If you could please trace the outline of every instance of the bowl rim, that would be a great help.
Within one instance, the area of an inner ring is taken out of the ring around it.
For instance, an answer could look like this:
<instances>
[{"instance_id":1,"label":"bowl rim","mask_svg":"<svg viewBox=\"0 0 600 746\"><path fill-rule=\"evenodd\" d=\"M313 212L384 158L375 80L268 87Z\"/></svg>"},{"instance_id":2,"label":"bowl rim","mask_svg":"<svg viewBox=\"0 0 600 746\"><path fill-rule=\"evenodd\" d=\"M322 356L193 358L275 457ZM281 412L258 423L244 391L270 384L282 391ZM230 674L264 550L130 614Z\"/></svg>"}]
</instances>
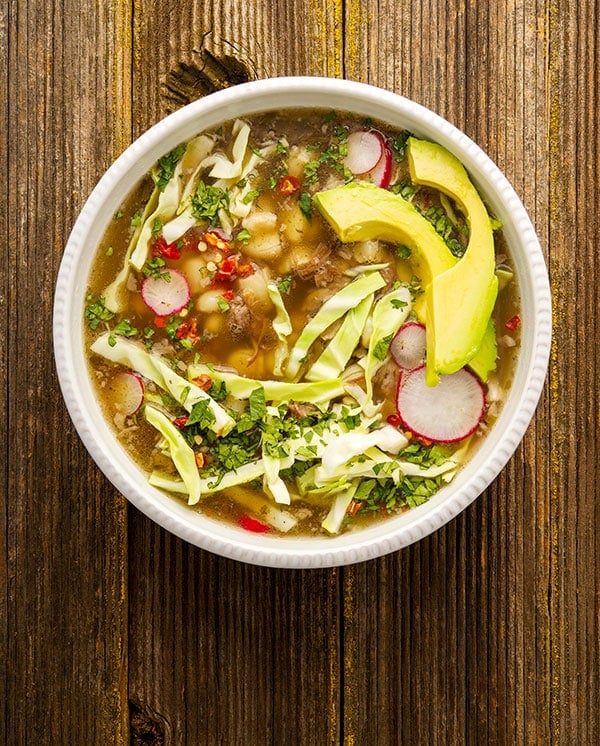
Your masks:
<instances>
[{"instance_id":1,"label":"bowl rim","mask_svg":"<svg viewBox=\"0 0 600 746\"><path fill-rule=\"evenodd\" d=\"M546 265L535 230L520 199L500 169L465 133L431 110L403 96L369 84L334 78L297 76L262 79L215 92L172 113L149 128L118 157L98 181L77 217L65 247L56 280L53 315L53 338L56 369L63 398L78 435L103 474L137 508L168 531L197 546L232 559L263 566L297 568L333 567L364 561L393 552L431 534L464 510L500 473L520 443L532 419L545 383L551 344L551 296ZM402 127L444 145L462 161L493 212L501 219L516 269L522 299L528 298L527 318L523 320L521 348L516 365L514 381L499 418L467 466L425 504L375 525L335 537L311 538L272 537L252 534L193 512L186 505L147 485L144 474L117 443L93 396L83 353L83 306L91 258L108 223L123 199L159 157L191 136L227 120L263 111L308 107L352 111Z\"/></svg>"}]
</instances>

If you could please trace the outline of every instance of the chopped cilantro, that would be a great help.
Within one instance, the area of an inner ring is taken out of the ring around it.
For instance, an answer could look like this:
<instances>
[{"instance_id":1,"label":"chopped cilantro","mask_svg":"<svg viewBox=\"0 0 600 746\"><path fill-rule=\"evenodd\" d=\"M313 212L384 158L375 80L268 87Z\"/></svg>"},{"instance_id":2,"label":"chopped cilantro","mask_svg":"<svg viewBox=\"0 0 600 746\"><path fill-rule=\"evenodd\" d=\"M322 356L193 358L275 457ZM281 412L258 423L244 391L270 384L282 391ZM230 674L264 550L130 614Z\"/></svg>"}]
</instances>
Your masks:
<instances>
[{"instance_id":1,"label":"chopped cilantro","mask_svg":"<svg viewBox=\"0 0 600 746\"><path fill-rule=\"evenodd\" d=\"M298 203L301 211L309 221L312 219L312 200L310 194L307 192L302 192L299 199Z\"/></svg>"},{"instance_id":2,"label":"chopped cilantro","mask_svg":"<svg viewBox=\"0 0 600 746\"><path fill-rule=\"evenodd\" d=\"M215 422L215 416L210 407L210 399L203 399L193 404L185 427L189 427L197 424L201 430L208 429Z\"/></svg>"},{"instance_id":3,"label":"chopped cilantro","mask_svg":"<svg viewBox=\"0 0 600 746\"><path fill-rule=\"evenodd\" d=\"M286 294L289 292L292 282L292 274L287 275L278 281L277 284L278 289L281 294Z\"/></svg>"},{"instance_id":4,"label":"chopped cilantro","mask_svg":"<svg viewBox=\"0 0 600 746\"><path fill-rule=\"evenodd\" d=\"M100 297L94 302L87 306L85 313L85 317L91 330L96 330L101 321L109 321L114 317L114 313L105 307L104 303L105 301L104 297Z\"/></svg>"},{"instance_id":5,"label":"chopped cilantro","mask_svg":"<svg viewBox=\"0 0 600 746\"><path fill-rule=\"evenodd\" d=\"M398 194L404 199L408 201L412 201L413 196L418 192L418 186L414 185L409 178L403 181L393 185L390 189L394 194Z\"/></svg>"},{"instance_id":6,"label":"chopped cilantro","mask_svg":"<svg viewBox=\"0 0 600 746\"><path fill-rule=\"evenodd\" d=\"M219 210L223 210L228 213L229 205L229 196L227 192L217 187L205 184L202 180L198 183L196 191L192 198L192 214L200 220L207 220L212 227L217 223Z\"/></svg>"},{"instance_id":7,"label":"chopped cilantro","mask_svg":"<svg viewBox=\"0 0 600 746\"><path fill-rule=\"evenodd\" d=\"M249 413L251 418L256 421L262 420L266 413L265 393L263 388L259 387L250 394L249 400Z\"/></svg>"},{"instance_id":8,"label":"chopped cilantro","mask_svg":"<svg viewBox=\"0 0 600 746\"><path fill-rule=\"evenodd\" d=\"M222 313L225 313L229 311L231 307L230 303L225 299L222 295L218 297L217 301L217 305L219 309Z\"/></svg>"},{"instance_id":9,"label":"chopped cilantro","mask_svg":"<svg viewBox=\"0 0 600 746\"><path fill-rule=\"evenodd\" d=\"M116 335L128 337L136 336L138 332L137 328L133 327L128 319L121 319L114 327L108 338L108 344L112 347L114 347L116 343Z\"/></svg>"},{"instance_id":10,"label":"chopped cilantro","mask_svg":"<svg viewBox=\"0 0 600 746\"><path fill-rule=\"evenodd\" d=\"M156 256L147 261L142 268L142 272L145 277L152 277L156 279L161 278L161 277L166 280L170 279L169 273L163 270L166 265L166 261L161 257Z\"/></svg>"},{"instance_id":11,"label":"chopped cilantro","mask_svg":"<svg viewBox=\"0 0 600 746\"><path fill-rule=\"evenodd\" d=\"M418 204L414 203L421 214L432 224L436 231L443 239L453 255L460 259L467 248L455 237L459 228L451 221L443 207L436 207L432 206L425 209Z\"/></svg>"},{"instance_id":12,"label":"chopped cilantro","mask_svg":"<svg viewBox=\"0 0 600 746\"><path fill-rule=\"evenodd\" d=\"M254 189L256 190L251 190L246 193L242 199L243 204L248 204L250 203L259 196L261 192L259 189Z\"/></svg>"},{"instance_id":13,"label":"chopped cilantro","mask_svg":"<svg viewBox=\"0 0 600 746\"><path fill-rule=\"evenodd\" d=\"M391 147L395 157L396 161L401 161L405 158L406 154L406 149L408 140L412 134L407 131L403 131L393 138L391 142Z\"/></svg>"},{"instance_id":14,"label":"chopped cilantro","mask_svg":"<svg viewBox=\"0 0 600 746\"><path fill-rule=\"evenodd\" d=\"M221 402L225 400L228 394L225 382L221 380L213 380L210 388L208 392L212 399L216 401Z\"/></svg>"},{"instance_id":15,"label":"chopped cilantro","mask_svg":"<svg viewBox=\"0 0 600 746\"><path fill-rule=\"evenodd\" d=\"M377 360L382 361L386 359L389 349L389 347L393 337L393 334L390 334L378 341L373 351L373 355Z\"/></svg>"},{"instance_id":16,"label":"chopped cilantro","mask_svg":"<svg viewBox=\"0 0 600 746\"><path fill-rule=\"evenodd\" d=\"M169 181L172 177L178 162L180 161L186 149L186 144L181 144L167 154L160 158L157 165L160 167L155 176L155 182L157 187L160 191L164 191Z\"/></svg>"}]
</instances>

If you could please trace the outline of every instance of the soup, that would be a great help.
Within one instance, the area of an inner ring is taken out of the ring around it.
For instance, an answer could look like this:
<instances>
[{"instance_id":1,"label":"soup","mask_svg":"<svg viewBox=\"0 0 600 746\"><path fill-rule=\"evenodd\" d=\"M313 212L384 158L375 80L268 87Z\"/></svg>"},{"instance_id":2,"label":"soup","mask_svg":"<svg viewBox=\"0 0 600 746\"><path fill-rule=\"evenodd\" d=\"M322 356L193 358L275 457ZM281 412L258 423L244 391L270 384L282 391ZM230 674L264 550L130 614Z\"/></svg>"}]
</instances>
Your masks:
<instances>
[{"instance_id":1,"label":"soup","mask_svg":"<svg viewBox=\"0 0 600 746\"><path fill-rule=\"evenodd\" d=\"M444 149L397 130L341 112L291 110L232 121L196 137L163 156L114 217L100 245L91 272L84 319L90 373L103 410L123 447L147 474L151 484L209 516L234 523L249 531L279 535L340 534L420 505L451 481L493 424L510 383L519 336L518 292L499 224L486 209L461 164Z\"/></svg>"}]
</instances>

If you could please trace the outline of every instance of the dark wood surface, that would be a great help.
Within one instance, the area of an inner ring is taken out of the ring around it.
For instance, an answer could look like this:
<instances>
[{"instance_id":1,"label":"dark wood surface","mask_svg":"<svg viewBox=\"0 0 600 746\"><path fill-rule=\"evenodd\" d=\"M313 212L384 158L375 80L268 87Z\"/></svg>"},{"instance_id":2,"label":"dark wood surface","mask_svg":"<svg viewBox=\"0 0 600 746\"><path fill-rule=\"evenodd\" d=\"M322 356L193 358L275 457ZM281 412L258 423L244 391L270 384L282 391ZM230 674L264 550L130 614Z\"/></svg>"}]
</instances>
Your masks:
<instances>
[{"instance_id":1,"label":"dark wood surface","mask_svg":"<svg viewBox=\"0 0 600 746\"><path fill-rule=\"evenodd\" d=\"M0 214L4 267L0 277L0 379L3 390L0 537L0 703L0 743L23 744L560 744L600 744L599 529L599 185L599 20L595 0L269 0L63 0L8 0L0 6L0 181L4 200ZM267 570L216 557L170 536L125 503L95 467L72 428L58 390L51 343L53 286L67 235L90 190L111 161L142 131L190 98L245 79L285 74L329 75L370 82L411 97L432 108L468 133L502 167L531 214L547 258L553 292L554 340L547 384L531 428L504 472L470 508L430 538L388 557L341 569L306 571Z\"/></svg>"}]
</instances>

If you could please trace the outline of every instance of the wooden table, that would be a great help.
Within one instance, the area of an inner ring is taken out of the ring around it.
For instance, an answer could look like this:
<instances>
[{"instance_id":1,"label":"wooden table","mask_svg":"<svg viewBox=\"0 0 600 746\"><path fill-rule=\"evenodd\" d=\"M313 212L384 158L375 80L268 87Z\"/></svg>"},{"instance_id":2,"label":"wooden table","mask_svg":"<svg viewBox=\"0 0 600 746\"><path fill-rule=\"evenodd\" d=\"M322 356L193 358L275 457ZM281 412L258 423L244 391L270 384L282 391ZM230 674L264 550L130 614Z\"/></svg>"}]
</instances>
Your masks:
<instances>
[{"instance_id":1,"label":"wooden table","mask_svg":"<svg viewBox=\"0 0 600 746\"><path fill-rule=\"evenodd\" d=\"M286 0L62 0L8 0L0 10L2 130L0 153L3 202L0 221L5 267L0 280L0 377L4 393L1 465L4 508L0 514L0 651L2 656L0 742L10 744L416 744L600 744L599 530L599 305L599 20L594 0ZM267 570L220 558L175 539L126 504L96 468L73 430L59 393L52 354L51 321L54 282L66 237L92 186L115 157L146 128L189 99L242 80L287 74L327 75L371 82L426 104L467 132L502 167L531 214L547 258L553 293L555 333L547 386L528 434L503 473L471 507L435 535L391 556L342 569L306 571Z\"/></svg>"}]
</instances>

